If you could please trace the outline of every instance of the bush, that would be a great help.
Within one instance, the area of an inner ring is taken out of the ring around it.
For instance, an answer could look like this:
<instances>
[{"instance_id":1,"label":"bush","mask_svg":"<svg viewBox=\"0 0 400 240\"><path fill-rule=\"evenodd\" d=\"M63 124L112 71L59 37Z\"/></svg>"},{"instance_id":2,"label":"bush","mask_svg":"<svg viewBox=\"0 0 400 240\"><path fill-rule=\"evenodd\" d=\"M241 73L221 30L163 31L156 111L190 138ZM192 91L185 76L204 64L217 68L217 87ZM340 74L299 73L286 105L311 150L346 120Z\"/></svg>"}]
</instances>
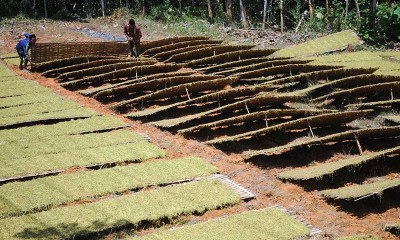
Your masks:
<instances>
[{"instance_id":1,"label":"bush","mask_svg":"<svg viewBox=\"0 0 400 240\"><path fill-rule=\"evenodd\" d=\"M360 32L363 38L370 43L381 44L385 44L392 41L400 41L400 6L396 4L390 4L385 3L377 5L377 12L375 21L374 26L372 29L368 23L368 19L364 19L364 25L360 28Z\"/></svg>"}]
</instances>

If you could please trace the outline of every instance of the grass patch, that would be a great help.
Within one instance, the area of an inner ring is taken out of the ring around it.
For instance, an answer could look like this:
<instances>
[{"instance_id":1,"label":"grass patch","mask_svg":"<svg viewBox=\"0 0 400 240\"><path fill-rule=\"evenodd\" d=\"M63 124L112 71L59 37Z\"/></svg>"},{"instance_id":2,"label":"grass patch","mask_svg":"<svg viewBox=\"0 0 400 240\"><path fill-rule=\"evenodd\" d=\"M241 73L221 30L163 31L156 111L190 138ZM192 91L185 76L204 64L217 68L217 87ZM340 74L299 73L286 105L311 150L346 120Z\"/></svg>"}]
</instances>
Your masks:
<instances>
[{"instance_id":1,"label":"grass patch","mask_svg":"<svg viewBox=\"0 0 400 240\"><path fill-rule=\"evenodd\" d=\"M53 121L59 121L73 119L78 119L101 115L99 113L93 110L89 109L81 108L71 109L54 112L38 113L19 116L0 118L0 129L12 128L16 126L27 125L34 123L39 123Z\"/></svg>"},{"instance_id":2,"label":"grass patch","mask_svg":"<svg viewBox=\"0 0 400 240\"><path fill-rule=\"evenodd\" d=\"M191 214L195 212L201 212L226 206L236 204L240 201L239 195L229 188L218 181L204 181L193 183L170 187L162 188L157 190L137 193L88 204L59 208L48 211L18 217L3 219L0 220L0 238L7 239L24 239L28 237L39 239L70 238L130 224L135 226L144 221L154 224L162 219L170 219L185 214Z\"/></svg>"},{"instance_id":3,"label":"grass patch","mask_svg":"<svg viewBox=\"0 0 400 240\"><path fill-rule=\"evenodd\" d=\"M131 162L140 162L147 159L165 157L166 153L162 150L154 145L147 142L141 141L142 142L128 143L89 148L88 148L77 151L71 151L42 155L37 155L27 158L13 158L6 161L2 162L2 167L0 173L0 178L20 177L32 174L34 175L42 173L46 171L67 169L72 167L81 166L101 165L110 163Z\"/></svg>"},{"instance_id":4,"label":"grass patch","mask_svg":"<svg viewBox=\"0 0 400 240\"><path fill-rule=\"evenodd\" d=\"M68 135L88 133L93 132L111 129L121 128L127 126L124 122L114 117L110 116L96 116L88 118L73 120L54 124L50 125L38 125L27 127L23 127L14 129L4 130L0 131L0 144L4 144L8 142L21 141L34 141L38 139L45 138L54 137L60 135Z\"/></svg>"},{"instance_id":5,"label":"grass patch","mask_svg":"<svg viewBox=\"0 0 400 240\"><path fill-rule=\"evenodd\" d=\"M351 186L342 187L337 189L332 189L321 191L321 194L326 198L344 200L352 200L366 196L371 195L376 195L381 196L385 190L391 189L400 186L400 177L399 179L385 180L380 181L368 184L364 184Z\"/></svg>"},{"instance_id":6,"label":"grass patch","mask_svg":"<svg viewBox=\"0 0 400 240\"><path fill-rule=\"evenodd\" d=\"M256 210L247 212L197 224L189 225L180 228L164 231L138 238L142 240L165 240L169 239L180 240L196 240L227 239L232 240L241 239L251 240L262 239L266 240L281 239L291 239L305 237L311 231L305 225L292 218L286 213L281 210L274 208L266 208L268 209Z\"/></svg>"},{"instance_id":7,"label":"grass patch","mask_svg":"<svg viewBox=\"0 0 400 240\"><path fill-rule=\"evenodd\" d=\"M116 96L122 94L133 93L135 92L142 93L146 91L151 91L153 92L158 91L175 86L177 86L181 84L185 84L199 82L203 81L216 79L221 76L197 75L193 75L189 76L177 76L165 78L160 78L143 82L139 82L118 87L113 88L110 90L102 91L92 96L97 99L103 98L109 96Z\"/></svg>"},{"instance_id":8,"label":"grass patch","mask_svg":"<svg viewBox=\"0 0 400 240\"><path fill-rule=\"evenodd\" d=\"M5 144L2 145L2 155L0 158L0 162L4 162L10 159L17 158L27 158L45 154L65 152L76 152L82 149L113 145L119 144L145 141L143 136L128 130L117 130L112 132L98 133L94 133L82 135L63 135L45 138L46 139L28 139L25 141L21 141Z\"/></svg>"},{"instance_id":9,"label":"grass patch","mask_svg":"<svg viewBox=\"0 0 400 240\"><path fill-rule=\"evenodd\" d=\"M246 137L253 137L261 135L270 134L270 133L295 129L301 129L309 127L320 127L336 125L340 125L344 123L350 122L356 119L364 116L372 112L369 110L364 110L362 111L358 111L338 112L322 114L315 116L306 117L294 120L268 127L263 128L232 136L213 140L205 142L208 144L218 144L230 142L239 140Z\"/></svg>"},{"instance_id":10,"label":"grass patch","mask_svg":"<svg viewBox=\"0 0 400 240\"><path fill-rule=\"evenodd\" d=\"M53 101L49 102L40 102L27 105L18 106L6 108L4 109L0 109L0 114L1 118L15 117L19 116L44 113L55 112L63 110L77 109L82 107L78 105L78 104L72 101L65 100L54 98Z\"/></svg>"},{"instance_id":11,"label":"grass patch","mask_svg":"<svg viewBox=\"0 0 400 240\"><path fill-rule=\"evenodd\" d=\"M400 104L400 99L397 99L393 100L377 101L360 103L350 104L346 105L345 108L350 109L365 109L369 108L369 109L373 108L388 107L398 105ZM396 122L396 118L397 117L397 122L400 123L400 117L399 117L395 116L382 116L385 120L389 120L390 121L389 117L394 117L394 119L392 121Z\"/></svg>"},{"instance_id":12,"label":"grass patch","mask_svg":"<svg viewBox=\"0 0 400 240\"><path fill-rule=\"evenodd\" d=\"M27 94L32 93L48 92L50 91L46 88L41 86L31 81L26 80L18 78L11 81L0 81L0 98L10 97L14 96L18 96Z\"/></svg>"},{"instance_id":13,"label":"grass patch","mask_svg":"<svg viewBox=\"0 0 400 240\"><path fill-rule=\"evenodd\" d=\"M367 162L380 159L390 154L398 154L400 151L400 147L397 147L385 150L360 156L352 157L332 162L324 163L314 166L286 171L278 174L278 179L291 180L297 180L301 181L313 179L320 179L328 175L332 175L338 171L347 168L347 169L356 167L361 165Z\"/></svg>"},{"instance_id":14,"label":"grass patch","mask_svg":"<svg viewBox=\"0 0 400 240\"><path fill-rule=\"evenodd\" d=\"M325 144L331 142L335 142L349 140L351 141L355 139L355 134L359 139L378 138L384 138L395 137L400 134L400 127L381 127L379 128L372 128L355 130L351 130L343 132L333 134L322 137L313 138L307 141L300 141L288 144L281 146L268 149L249 151L243 153L245 159L249 159L255 157L264 155L266 156L277 155L297 149L304 148L310 148L315 145L320 145Z\"/></svg>"},{"instance_id":15,"label":"grass patch","mask_svg":"<svg viewBox=\"0 0 400 240\"><path fill-rule=\"evenodd\" d=\"M400 236L400 222L396 223L389 223L385 225L385 231L387 231L399 236Z\"/></svg>"},{"instance_id":16,"label":"grass patch","mask_svg":"<svg viewBox=\"0 0 400 240\"><path fill-rule=\"evenodd\" d=\"M352 44L354 46L361 44L360 40L354 32L348 30L332 34L316 39L308 41L304 43L282 49L273 54L280 57L295 57L316 55L345 49L349 45L347 44Z\"/></svg>"},{"instance_id":17,"label":"grass patch","mask_svg":"<svg viewBox=\"0 0 400 240\"><path fill-rule=\"evenodd\" d=\"M57 76L58 79L80 79L91 76L107 73L113 71L121 70L137 66L152 65L156 62L152 60L150 61L123 61L115 63L107 64L103 64L91 67L89 67L82 69L72 71L68 71Z\"/></svg>"},{"instance_id":18,"label":"grass patch","mask_svg":"<svg viewBox=\"0 0 400 240\"><path fill-rule=\"evenodd\" d=\"M34 211L45 210L50 206L54 207L69 202L110 194L121 193L133 189L137 189L152 185L166 184L175 181L192 179L196 177L203 177L217 172L217 168L213 166L205 160L198 158L191 157L171 160L164 160L111 168L94 171L80 172L37 179L25 182L17 182L4 185L0 188L0 195L3 196L0 200L0 217L15 215L20 215L25 213Z\"/></svg>"},{"instance_id":19,"label":"grass patch","mask_svg":"<svg viewBox=\"0 0 400 240\"><path fill-rule=\"evenodd\" d=\"M90 68L95 67L111 64L114 64L126 62L139 62L137 63L143 62L152 63L156 63L156 60L152 59L147 60L143 59L136 59L128 58L124 59L120 58L122 59L111 59L97 60L85 63L78 64L66 66L58 68L55 68L44 72L41 74L47 77L62 74L68 72L76 71Z\"/></svg>"},{"instance_id":20,"label":"grass patch","mask_svg":"<svg viewBox=\"0 0 400 240\"><path fill-rule=\"evenodd\" d=\"M178 71L183 66L176 64L162 64L158 65L152 65L138 66L119 70L113 71L106 73L87 77L82 79L75 80L61 83L60 85L67 88L79 88L90 85L93 83L102 83L113 80L121 78L125 78L134 77L138 78L145 75L149 75L158 73L162 73Z\"/></svg>"},{"instance_id":21,"label":"grass patch","mask_svg":"<svg viewBox=\"0 0 400 240\"><path fill-rule=\"evenodd\" d=\"M127 100L122 101L117 103L112 106L113 109L117 110L129 107L135 104L135 103L165 98L171 98L182 95L187 94L191 94L201 92L208 90L221 90L227 85L231 84L237 81L237 78L233 78L227 77L229 78L220 78L212 80L207 80L195 82L191 82L174 86L169 87L147 94L134 98Z\"/></svg>"},{"instance_id":22,"label":"grass patch","mask_svg":"<svg viewBox=\"0 0 400 240\"><path fill-rule=\"evenodd\" d=\"M400 124L400 116L398 115L389 115L385 116L382 116L385 120Z\"/></svg>"},{"instance_id":23,"label":"grass patch","mask_svg":"<svg viewBox=\"0 0 400 240\"><path fill-rule=\"evenodd\" d=\"M311 100L315 102L322 101L329 99L334 99L336 100L346 98L353 98L363 96L369 97L370 96L376 97L374 96L381 94L387 94L389 99L391 92L392 92L397 95L398 94L395 93L400 92L400 81L398 82L393 82L373 84L344 90L336 91L313 99Z\"/></svg>"},{"instance_id":24,"label":"grass patch","mask_svg":"<svg viewBox=\"0 0 400 240\"><path fill-rule=\"evenodd\" d=\"M178 72L174 71L176 72L162 73L158 74L154 74L129 80L119 83L114 84L110 84L98 87L95 87L84 90L81 90L78 92L86 96L91 96L98 93L103 93L108 94L108 93L113 91L113 89L118 88L123 86L141 82L143 82L164 78L179 76L188 76L193 74L197 72L191 71L186 71L184 72L180 71Z\"/></svg>"},{"instance_id":25,"label":"grass patch","mask_svg":"<svg viewBox=\"0 0 400 240\"><path fill-rule=\"evenodd\" d=\"M51 102L58 99L57 95L49 91L44 91L44 92L25 94L26 95L16 96L10 97L0 98L0 109L5 108L18 106L34 104L34 103Z\"/></svg>"},{"instance_id":26,"label":"grass patch","mask_svg":"<svg viewBox=\"0 0 400 240\"><path fill-rule=\"evenodd\" d=\"M197 125L193 127L188 128L179 130L178 133L184 134L193 132L208 128L208 129L225 126L232 126L235 124L247 122L252 122L257 120L261 120L269 118L277 118L287 116L291 116L291 118L296 117L303 117L325 113L330 111L318 110L296 109L268 109L270 110L256 112L225 119L217 121L204 124Z\"/></svg>"},{"instance_id":27,"label":"grass patch","mask_svg":"<svg viewBox=\"0 0 400 240\"><path fill-rule=\"evenodd\" d=\"M156 126L164 128L169 128L181 125L182 124L187 123L196 119L200 119L208 115L215 113L220 113L230 111L237 109L244 109L246 105L249 107L264 105L270 104L268 105L283 103L289 101L296 100L299 98L296 96L285 96L265 94L260 94L260 95L242 100L216 108L206 111L186 116L176 118L157 121L150 123ZM204 96L187 101L181 104L194 103L201 99L202 100L206 99L212 94L209 94ZM215 96L219 96L216 93ZM221 94L221 98L224 96ZM128 115L129 118L132 115Z\"/></svg>"}]
</instances>

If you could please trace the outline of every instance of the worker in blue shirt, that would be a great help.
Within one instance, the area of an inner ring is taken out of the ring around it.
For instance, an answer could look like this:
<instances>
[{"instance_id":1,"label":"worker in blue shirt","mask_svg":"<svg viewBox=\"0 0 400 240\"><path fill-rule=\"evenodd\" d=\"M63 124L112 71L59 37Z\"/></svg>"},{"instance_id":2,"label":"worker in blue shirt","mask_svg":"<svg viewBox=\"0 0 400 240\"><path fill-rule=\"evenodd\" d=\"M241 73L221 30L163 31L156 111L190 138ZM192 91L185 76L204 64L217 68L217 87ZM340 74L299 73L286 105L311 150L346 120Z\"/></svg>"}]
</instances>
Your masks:
<instances>
[{"instance_id":1,"label":"worker in blue shirt","mask_svg":"<svg viewBox=\"0 0 400 240\"><path fill-rule=\"evenodd\" d=\"M36 43L36 38L35 34L29 35L31 34L25 33L24 32L25 39L19 41L16 47L17 52L20 58L20 62L19 69L23 70L28 71L26 68L28 61L32 64L31 59L30 61L29 51L32 46Z\"/></svg>"}]
</instances>

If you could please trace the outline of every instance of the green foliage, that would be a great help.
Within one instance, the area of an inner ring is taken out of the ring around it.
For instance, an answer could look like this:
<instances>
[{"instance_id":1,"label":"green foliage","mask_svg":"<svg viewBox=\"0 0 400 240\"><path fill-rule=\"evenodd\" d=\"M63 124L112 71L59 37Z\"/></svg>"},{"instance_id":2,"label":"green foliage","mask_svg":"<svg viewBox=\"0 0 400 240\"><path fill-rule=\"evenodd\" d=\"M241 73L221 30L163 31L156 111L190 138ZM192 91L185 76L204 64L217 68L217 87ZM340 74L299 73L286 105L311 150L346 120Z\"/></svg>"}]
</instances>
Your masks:
<instances>
[{"instance_id":1,"label":"green foliage","mask_svg":"<svg viewBox=\"0 0 400 240\"><path fill-rule=\"evenodd\" d=\"M360 32L364 39L371 43L385 44L391 41L400 41L400 6L396 4L392 4L382 3L377 6L377 11L375 23L374 27L372 30L368 24L368 19L363 19L363 24L360 28Z\"/></svg>"},{"instance_id":2,"label":"green foliage","mask_svg":"<svg viewBox=\"0 0 400 240\"><path fill-rule=\"evenodd\" d=\"M170 0L166 0L161 4L154 6L150 11L149 17L153 20L157 21L168 22L168 23L177 21L178 17L178 11L176 8L172 7L169 1Z\"/></svg>"}]
</instances>

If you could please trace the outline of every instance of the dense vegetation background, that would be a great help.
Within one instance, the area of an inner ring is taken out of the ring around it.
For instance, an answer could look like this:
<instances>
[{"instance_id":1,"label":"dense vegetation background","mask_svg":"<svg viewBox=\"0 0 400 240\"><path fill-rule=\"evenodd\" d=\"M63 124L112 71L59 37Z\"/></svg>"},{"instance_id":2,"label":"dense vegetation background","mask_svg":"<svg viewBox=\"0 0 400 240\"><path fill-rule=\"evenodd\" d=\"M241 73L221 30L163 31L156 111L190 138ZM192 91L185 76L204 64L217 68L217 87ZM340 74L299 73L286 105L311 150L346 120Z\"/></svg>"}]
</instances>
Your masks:
<instances>
[{"instance_id":1,"label":"dense vegetation background","mask_svg":"<svg viewBox=\"0 0 400 240\"><path fill-rule=\"evenodd\" d=\"M260 0L256 1L244 0L83 0L1 0L0 5L0 16L4 19L22 15L33 18L48 18L66 20L77 20L96 17L102 17L112 14L116 11L124 11L134 15L138 15L167 23L193 21L200 19L212 22L223 23L227 26L238 27L246 29L258 29L273 28L281 31L310 32L334 32L349 29L356 30L368 43L383 44L389 44L400 41L400 10L399 1L388 0L380 2L376 0Z\"/></svg>"}]
</instances>

